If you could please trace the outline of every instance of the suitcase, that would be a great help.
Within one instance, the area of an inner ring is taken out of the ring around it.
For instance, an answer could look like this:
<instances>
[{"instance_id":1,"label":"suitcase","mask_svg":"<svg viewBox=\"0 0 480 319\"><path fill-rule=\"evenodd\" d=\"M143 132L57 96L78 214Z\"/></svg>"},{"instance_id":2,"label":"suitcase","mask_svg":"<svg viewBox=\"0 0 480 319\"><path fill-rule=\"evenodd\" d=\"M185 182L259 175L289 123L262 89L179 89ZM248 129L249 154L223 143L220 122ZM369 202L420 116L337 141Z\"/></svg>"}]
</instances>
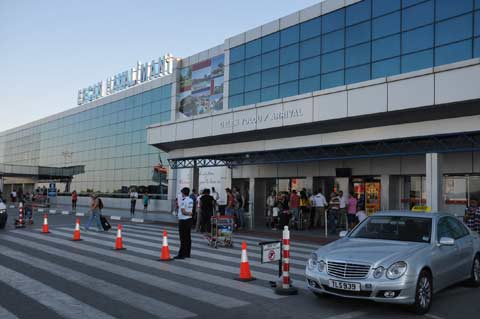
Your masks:
<instances>
[{"instance_id":1,"label":"suitcase","mask_svg":"<svg viewBox=\"0 0 480 319\"><path fill-rule=\"evenodd\" d=\"M102 215L101 214L100 219L101 223L104 230L107 231L111 228L111 226L107 218Z\"/></svg>"}]
</instances>

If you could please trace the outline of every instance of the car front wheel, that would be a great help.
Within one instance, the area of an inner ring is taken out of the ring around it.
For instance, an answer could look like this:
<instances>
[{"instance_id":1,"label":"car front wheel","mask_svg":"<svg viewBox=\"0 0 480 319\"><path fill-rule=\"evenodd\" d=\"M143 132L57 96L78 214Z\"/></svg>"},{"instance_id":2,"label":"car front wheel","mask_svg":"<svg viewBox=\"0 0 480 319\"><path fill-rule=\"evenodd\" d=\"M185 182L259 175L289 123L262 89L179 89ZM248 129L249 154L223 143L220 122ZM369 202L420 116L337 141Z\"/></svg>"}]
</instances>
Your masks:
<instances>
[{"instance_id":1,"label":"car front wheel","mask_svg":"<svg viewBox=\"0 0 480 319\"><path fill-rule=\"evenodd\" d=\"M428 312L431 306L433 297L433 289L432 280L430 274L426 271L422 271L419 276L416 287L415 296L415 301L412 306L412 310L416 313L422 315Z\"/></svg>"},{"instance_id":2,"label":"car front wheel","mask_svg":"<svg viewBox=\"0 0 480 319\"><path fill-rule=\"evenodd\" d=\"M471 278L469 279L468 284L473 287L479 287L480 285L480 255L477 254L474 259L472 266L471 274Z\"/></svg>"}]
</instances>

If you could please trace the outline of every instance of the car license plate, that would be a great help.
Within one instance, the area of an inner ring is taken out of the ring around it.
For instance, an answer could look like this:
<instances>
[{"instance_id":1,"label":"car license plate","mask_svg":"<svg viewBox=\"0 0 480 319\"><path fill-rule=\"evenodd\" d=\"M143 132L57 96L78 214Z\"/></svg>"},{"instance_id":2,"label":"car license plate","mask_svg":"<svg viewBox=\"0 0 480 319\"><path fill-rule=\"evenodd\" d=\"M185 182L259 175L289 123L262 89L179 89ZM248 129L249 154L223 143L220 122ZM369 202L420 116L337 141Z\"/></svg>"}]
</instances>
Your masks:
<instances>
[{"instance_id":1,"label":"car license plate","mask_svg":"<svg viewBox=\"0 0 480 319\"><path fill-rule=\"evenodd\" d=\"M329 286L332 288L343 290L352 291L360 291L360 285L359 283L345 282L343 281L329 280Z\"/></svg>"}]
</instances>

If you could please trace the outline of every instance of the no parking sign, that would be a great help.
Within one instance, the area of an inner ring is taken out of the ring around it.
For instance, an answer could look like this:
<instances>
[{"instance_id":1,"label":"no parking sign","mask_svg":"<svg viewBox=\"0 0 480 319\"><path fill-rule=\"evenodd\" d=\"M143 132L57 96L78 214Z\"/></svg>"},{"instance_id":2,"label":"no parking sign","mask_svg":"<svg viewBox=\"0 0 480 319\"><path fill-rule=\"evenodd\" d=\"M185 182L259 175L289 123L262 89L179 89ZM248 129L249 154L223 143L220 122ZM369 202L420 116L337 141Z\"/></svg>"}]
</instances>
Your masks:
<instances>
[{"instance_id":1,"label":"no parking sign","mask_svg":"<svg viewBox=\"0 0 480 319\"><path fill-rule=\"evenodd\" d=\"M261 246L261 263L267 263L279 261L281 260L281 241L273 241L271 242L262 242L258 244Z\"/></svg>"}]
</instances>

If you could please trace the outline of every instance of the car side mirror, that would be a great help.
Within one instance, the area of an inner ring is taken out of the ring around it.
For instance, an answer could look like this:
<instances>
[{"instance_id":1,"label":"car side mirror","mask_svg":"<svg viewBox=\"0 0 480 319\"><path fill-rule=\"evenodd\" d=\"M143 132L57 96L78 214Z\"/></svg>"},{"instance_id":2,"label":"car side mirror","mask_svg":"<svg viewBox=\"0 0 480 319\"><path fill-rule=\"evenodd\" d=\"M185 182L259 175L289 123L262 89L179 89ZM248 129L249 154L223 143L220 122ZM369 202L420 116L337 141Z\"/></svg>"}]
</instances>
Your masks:
<instances>
[{"instance_id":1,"label":"car side mirror","mask_svg":"<svg viewBox=\"0 0 480 319\"><path fill-rule=\"evenodd\" d=\"M441 237L439 242L440 246L453 246L455 244L455 240L453 238L445 237Z\"/></svg>"},{"instance_id":2,"label":"car side mirror","mask_svg":"<svg viewBox=\"0 0 480 319\"><path fill-rule=\"evenodd\" d=\"M339 233L339 237L342 238L346 237L348 233L348 231L342 231Z\"/></svg>"}]
</instances>

